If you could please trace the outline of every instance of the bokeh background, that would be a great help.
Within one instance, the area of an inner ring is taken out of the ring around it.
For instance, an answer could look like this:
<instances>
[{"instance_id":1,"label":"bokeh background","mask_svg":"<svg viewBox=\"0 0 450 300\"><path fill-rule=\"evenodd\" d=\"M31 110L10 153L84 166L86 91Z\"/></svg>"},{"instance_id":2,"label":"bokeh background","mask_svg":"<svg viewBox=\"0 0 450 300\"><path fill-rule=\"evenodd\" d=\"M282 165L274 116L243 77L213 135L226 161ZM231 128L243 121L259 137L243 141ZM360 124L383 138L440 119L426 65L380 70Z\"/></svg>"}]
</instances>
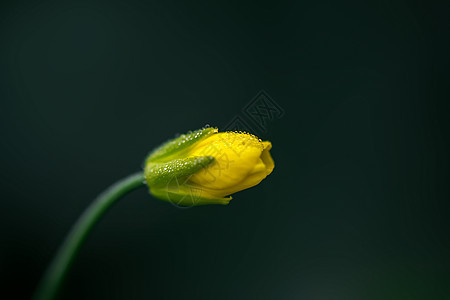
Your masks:
<instances>
[{"instance_id":1,"label":"bokeh background","mask_svg":"<svg viewBox=\"0 0 450 300\"><path fill-rule=\"evenodd\" d=\"M182 209L152 198L143 187L127 196L102 219L83 247L61 294L61 299L450 299L449 178L448 138L449 60L449 3L428 1L182 1L18 1L0 3L0 223L0 279L2 299L28 299L66 232L94 197L112 182L139 170L148 151L173 135L209 124L225 128L238 116L254 131L258 130L243 110L262 89L285 113L268 119L260 137L272 141L276 170L257 187L235 194L230 206L211 206Z\"/></svg>"}]
</instances>

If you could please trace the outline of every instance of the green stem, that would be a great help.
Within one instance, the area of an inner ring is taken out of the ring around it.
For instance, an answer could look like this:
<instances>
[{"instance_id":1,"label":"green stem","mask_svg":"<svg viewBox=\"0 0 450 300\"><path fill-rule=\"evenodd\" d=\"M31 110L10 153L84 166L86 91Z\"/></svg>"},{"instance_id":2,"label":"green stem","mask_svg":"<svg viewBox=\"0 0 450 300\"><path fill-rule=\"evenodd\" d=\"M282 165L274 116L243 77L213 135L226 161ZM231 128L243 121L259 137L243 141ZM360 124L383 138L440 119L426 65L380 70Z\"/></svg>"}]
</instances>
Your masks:
<instances>
[{"instance_id":1,"label":"green stem","mask_svg":"<svg viewBox=\"0 0 450 300\"><path fill-rule=\"evenodd\" d=\"M66 238L60 249L48 268L41 281L34 297L35 300L50 300L55 298L60 287L74 259L87 236L93 227L108 209L119 199L130 191L144 185L143 173L136 173L125 178L117 182L111 186L96 198L93 203L89 206L78 220Z\"/></svg>"}]
</instances>

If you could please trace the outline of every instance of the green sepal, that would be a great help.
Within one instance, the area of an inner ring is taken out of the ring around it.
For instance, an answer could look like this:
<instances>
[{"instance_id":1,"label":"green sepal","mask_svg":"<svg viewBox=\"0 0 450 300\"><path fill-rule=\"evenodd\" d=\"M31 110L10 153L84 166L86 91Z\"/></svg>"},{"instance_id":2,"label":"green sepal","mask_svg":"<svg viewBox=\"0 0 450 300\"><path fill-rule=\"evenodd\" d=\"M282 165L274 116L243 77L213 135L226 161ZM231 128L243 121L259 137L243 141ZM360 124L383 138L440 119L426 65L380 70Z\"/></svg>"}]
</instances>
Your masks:
<instances>
[{"instance_id":1,"label":"green sepal","mask_svg":"<svg viewBox=\"0 0 450 300\"><path fill-rule=\"evenodd\" d=\"M166 186L174 180L181 180L199 171L210 164L214 161L214 157L210 156L203 156L201 157L193 157L181 159L177 159L164 163L148 163L145 167L144 176L149 187Z\"/></svg>"},{"instance_id":2,"label":"green sepal","mask_svg":"<svg viewBox=\"0 0 450 300\"><path fill-rule=\"evenodd\" d=\"M195 188L189 187L190 188L182 187L180 188L172 189L170 188L166 189L150 188L150 193L155 197L161 200L166 201L178 206L196 206L203 205L218 204L227 205L232 198L231 196L226 198L207 198L199 196L201 189L200 187L196 193Z\"/></svg>"},{"instance_id":3,"label":"green sepal","mask_svg":"<svg viewBox=\"0 0 450 300\"><path fill-rule=\"evenodd\" d=\"M155 149L147 156L145 164L153 162L165 162L181 156L183 151L186 150L195 143L217 132L217 128L210 127L204 128L183 134L176 138L168 141L164 143Z\"/></svg>"}]
</instances>

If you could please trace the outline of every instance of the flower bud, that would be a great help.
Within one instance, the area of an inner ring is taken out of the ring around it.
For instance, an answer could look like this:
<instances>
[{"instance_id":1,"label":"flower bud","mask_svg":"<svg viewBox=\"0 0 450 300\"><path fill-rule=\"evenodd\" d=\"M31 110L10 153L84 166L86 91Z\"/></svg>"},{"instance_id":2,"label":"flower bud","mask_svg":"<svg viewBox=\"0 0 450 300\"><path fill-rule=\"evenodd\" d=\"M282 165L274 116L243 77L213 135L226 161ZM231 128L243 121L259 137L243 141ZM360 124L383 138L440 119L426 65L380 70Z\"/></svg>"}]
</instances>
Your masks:
<instances>
[{"instance_id":1,"label":"flower bud","mask_svg":"<svg viewBox=\"0 0 450 300\"><path fill-rule=\"evenodd\" d=\"M167 142L152 152L146 160L144 174L151 193L157 198L179 205L188 206L210 204L228 204L231 199L229 195L256 185L272 172L274 163L269 151L271 147L271 143L267 141L262 141L255 136L244 132L220 132L215 128L205 128L181 136Z\"/></svg>"}]
</instances>

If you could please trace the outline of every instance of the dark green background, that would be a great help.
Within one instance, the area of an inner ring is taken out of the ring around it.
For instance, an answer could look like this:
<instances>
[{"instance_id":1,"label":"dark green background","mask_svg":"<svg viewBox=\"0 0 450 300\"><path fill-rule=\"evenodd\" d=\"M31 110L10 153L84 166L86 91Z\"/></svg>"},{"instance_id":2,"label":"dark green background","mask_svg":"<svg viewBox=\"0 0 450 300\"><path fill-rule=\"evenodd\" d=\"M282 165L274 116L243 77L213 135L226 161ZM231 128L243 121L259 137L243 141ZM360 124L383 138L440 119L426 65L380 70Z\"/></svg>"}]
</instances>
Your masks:
<instances>
[{"instance_id":1,"label":"dark green background","mask_svg":"<svg viewBox=\"0 0 450 300\"><path fill-rule=\"evenodd\" d=\"M275 172L256 187L236 194L230 205L180 209L150 197L144 188L129 195L107 214L84 245L60 299L450 299L449 178L449 149L446 145L449 90L449 2L379 1L240 2L108 1L14 1L0 3L0 76L1 238L0 257L1 293L11 299L29 298L42 273L69 228L94 197L113 181L139 170L145 155L155 146L173 135L210 124L224 128L262 88L286 111L284 117L270 121L262 138L272 141Z\"/></svg>"}]
</instances>

